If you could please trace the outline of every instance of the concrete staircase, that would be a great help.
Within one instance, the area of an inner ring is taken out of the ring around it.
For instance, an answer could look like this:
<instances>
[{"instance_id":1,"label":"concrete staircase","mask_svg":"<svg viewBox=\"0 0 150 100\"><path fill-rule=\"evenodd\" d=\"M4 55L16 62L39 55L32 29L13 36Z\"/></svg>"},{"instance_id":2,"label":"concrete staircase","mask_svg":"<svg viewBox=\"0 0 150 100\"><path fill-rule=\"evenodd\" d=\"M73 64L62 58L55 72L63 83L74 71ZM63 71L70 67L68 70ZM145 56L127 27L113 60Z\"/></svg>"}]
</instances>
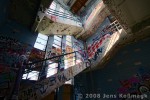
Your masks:
<instances>
[{"instance_id":1,"label":"concrete staircase","mask_svg":"<svg viewBox=\"0 0 150 100\"><path fill-rule=\"evenodd\" d=\"M22 100L40 100L51 93L53 91L57 88L61 86L67 81L74 77L75 76L79 73L83 71L85 68L86 70L86 62L82 62L80 63L79 63L62 71L47 78L41 81L36 82L34 85L30 86L27 88L23 90L20 90L19 95L19 99Z\"/></svg>"}]
</instances>

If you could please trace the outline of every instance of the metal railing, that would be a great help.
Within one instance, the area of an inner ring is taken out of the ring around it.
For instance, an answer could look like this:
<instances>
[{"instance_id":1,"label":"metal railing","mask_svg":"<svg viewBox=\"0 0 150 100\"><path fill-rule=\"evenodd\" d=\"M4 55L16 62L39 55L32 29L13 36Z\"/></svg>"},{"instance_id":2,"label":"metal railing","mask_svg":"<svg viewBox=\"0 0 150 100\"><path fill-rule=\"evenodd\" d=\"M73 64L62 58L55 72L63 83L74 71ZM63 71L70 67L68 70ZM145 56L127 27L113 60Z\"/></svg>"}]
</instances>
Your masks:
<instances>
[{"instance_id":1,"label":"metal railing","mask_svg":"<svg viewBox=\"0 0 150 100\"><path fill-rule=\"evenodd\" d=\"M64 18L68 19L78 22L82 23L80 22L82 21L78 18L72 15L67 13L61 12L60 11L49 8L46 13L50 15L52 15Z\"/></svg>"},{"instance_id":2,"label":"metal railing","mask_svg":"<svg viewBox=\"0 0 150 100\"><path fill-rule=\"evenodd\" d=\"M38 77L36 81L39 81L44 79L47 78L47 71L49 70L48 67L51 64L57 63L58 66L53 68L50 68L50 70L57 69L57 72L56 73L52 73L49 77L52 75L53 75L59 72L60 70L61 72L61 65L64 65L63 68L65 71L64 67L65 69L65 62L64 64L65 59L64 59L65 57L70 59L72 58L76 58L71 61L76 63L74 65L79 63L76 61L81 60L79 61L84 62L84 56L80 53L81 49L80 51L76 51L69 53L67 53L60 55L45 59L39 61L31 62L27 63L27 59L25 59L18 65L20 65L19 69L17 73L17 77L14 84L12 91L9 96L10 100L14 100L18 99L18 96L20 85L22 78L23 75L26 74L26 78L23 79L25 80L29 80L34 77L36 76ZM35 73L39 72L37 73L39 74L33 75L30 77L28 77L30 73L34 71ZM72 55L71 57L67 57L68 55ZM80 56L77 55L78 52ZM71 67L70 65L69 67Z\"/></svg>"},{"instance_id":3,"label":"metal railing","mask_svg":"<svg viewBox=\"0 0 150 100\"><path fill-rule=\"evenodd\" d=\"M50 75L52 75L67 68L75 65L80 62L84 62L85 60L85 59L81 53L79 52L81 51L74 51L74 52L62 54L63 55L54 56L50 58L44 59L39 61L31 62L27 63L24 71L22 79L23 78L25 80L36 80L36 81L47 78L48 76L49 71L53 70L54 72L54 73Z\"/></svg>"}]
</instances>

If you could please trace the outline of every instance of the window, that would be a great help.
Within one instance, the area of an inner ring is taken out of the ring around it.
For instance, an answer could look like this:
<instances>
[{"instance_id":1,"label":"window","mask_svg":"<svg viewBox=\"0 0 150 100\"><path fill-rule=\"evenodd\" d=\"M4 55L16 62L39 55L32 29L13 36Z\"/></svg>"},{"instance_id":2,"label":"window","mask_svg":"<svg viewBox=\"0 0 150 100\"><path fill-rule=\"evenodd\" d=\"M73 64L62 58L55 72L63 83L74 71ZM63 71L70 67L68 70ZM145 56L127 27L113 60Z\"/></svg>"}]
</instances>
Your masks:
<instances>
[{"instance_id":1,"label":"window","mask_svg":"<svg viewBox=\"0 0 150 100\"><path fill-rule=\"evenodd\" d=\"M66 10L62 7L61 6L61 5L53 1L46 13L49 15L52 15L62 17L66 19L70 18L70 17L74 18L75 17L71 15L73 14L70 14L68 10Z\"/></svg>"},{"instance_id":2,"label":"window","mask_svg":"<svg viewBox=\"0 0 150 100\"><path fill-rule=\"evenodd\" d=\"M58 63L53 63L49 64L47 72L47 76L45 77L49 77L57 73L57 68L58 70L57 66L58 68Z\"/></svg>"},{"instance_id":3,"label":"window","mask_svg":"<svg viewBox=\"0 0 150 100\"><path fill-rule=\"evenodd\" d=\"M54 39L53 46L57 48L60 48L61 50L61 45L62 37L60 36L54 35Z\"/></svg>"},{"instance_id":4,"label":"window","mask_svg":"<svg viewBox=\"0 0 150 100\"><path fill-rule=\"evenodd\" d=\"M38 80L39 72L37 71L32 71L26 74L23 74L22 80L23 79L36 80ZM24 70L27 71L27 69Z\"/></svg>"},{"instance_id":5,"label":"window","mask_svg":"<svg viewBox=\"0 0 150 100\"><path fill-rule=\"evenodd\" d=\"M66 69L74 65L75 63L74 64L75 58L75 57L74 53L70 54L65 56L65 62L64 60L65 66L64 68ZM72 47L72 37L69 35L67 35L66 38L66 53L70 53L74 51Z\"/></svg>"},{"instance_id":6,"label":"window","mask_svg":"<svg viewBox=\"0 0 150 100\"><path fill-rule=\"evenodd\" d=\"M61 48L61 41L55 40L54 39L54 44L60 46Z\"/></svg>"},{"instance_id":7,"label":"window","mask_svg":"<svg viewBox=\"0 0 150 100\"><path fill-rule=\"evenodd\" d=\"M45 50L48 38L48 36L44 35L39 33L35 43L34 46L34 47L43 51Z\"/></svg>"},{"instance_id":8,"label":"window","mask_svg":"<svg viewBox=\"0 0 150 100\"><path fill-rule=\"evenodd\" d=\"M72 81L72 79L69 80L64 83L67 84L72 84L73 79Z\"/></svg>"},{"instance_id":9,"label":"window","mask_svg":"<svg viewBox=\"0 0 150 100\"><path fill-rule=\"evenodd\" d=\"M61 40L62 36L58 35L59 36L55 35L54 34L54 39L60 41L61 43Z\"/></svg>"},{"instance_id":10,"label":"window","mask_svg":"<svg viewBox=\"0 0 150 100\"><path fill-rule=\"evenodd\" d=\"M55 4L54 0L50 6L50 10L51 9L55 10L56 8L56 2Z\"/></svg>"},{"instance_id":11,"label":"window","mask_svg":"<svg viewBox=\"0 0 150 100\"><path fill-rule=\"evenodd\" d=\"M67 35L66 38L66 45L70 46L71 48L72 46L71 36Z\"/></svg>"}]
</instances>

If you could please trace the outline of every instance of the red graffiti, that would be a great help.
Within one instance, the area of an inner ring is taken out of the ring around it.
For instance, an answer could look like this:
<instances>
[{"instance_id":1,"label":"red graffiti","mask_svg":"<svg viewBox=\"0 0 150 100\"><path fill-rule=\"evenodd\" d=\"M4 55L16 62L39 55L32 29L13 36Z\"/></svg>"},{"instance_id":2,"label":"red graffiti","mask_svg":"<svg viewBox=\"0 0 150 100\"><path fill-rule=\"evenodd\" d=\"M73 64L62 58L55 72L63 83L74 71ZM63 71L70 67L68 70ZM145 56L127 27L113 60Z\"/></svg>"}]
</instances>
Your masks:
<instances>
[{"instance_id":1,"label":"red graffiti","mask_svg":"<svg viewBox=\"0 0 150 100\"><path fill-rule=\"evenodd\" d=\"M141 69L143 70L139 69L139 71L136 76L134 76L126 80L124 80L120 81L120 82L122 86L119 88L118 87L118 91L117 89L118 93L122 93L125 94L129 93L134 94L132 93L136 94L140 94L144 93L149 92L150 88L150 83L149 79L150 81L150 76L149 72L145 72L145 70Z\"/></svg>"},{"instance_id":2,"label":"red graffiti","mask_svg":"<svg viewBox=\"0 0 150 100\"><path fill-rule=\"evenodd\" d=\"M105 39L108 38L110 38L110 36L111 35L107 34L101 38L100 39L100 40L95 41L90 45L88 46L88 50L87 50L89 57L89 58L93 58L94 55L98 48L100 48L100 47Z\"/></svg>"},{"instance_id":3,"label":"red graffiti","mask_svg":"<svg viewBox=\"0 0 150 100\"><path fill-rule=\"evenodd\" d=\"M56 22L57 17L55 16L51 16L51 20L55 22Z\"/></svg>"},{"instance_id":4,"label":"red graffiti","mask_svg":"<svg viewBox=\"0 0 150 100\"><path fill-rule=\"evenodd\" d=\"M120 82L122 86L122 87L118 89L118 92L121 93L125 94L128 93L134 93L139 94L138 89L137 91L138 85L138 84L140 81L138 77L131 77L130 79L121 81Z\"/></svg>"}]
</instances>

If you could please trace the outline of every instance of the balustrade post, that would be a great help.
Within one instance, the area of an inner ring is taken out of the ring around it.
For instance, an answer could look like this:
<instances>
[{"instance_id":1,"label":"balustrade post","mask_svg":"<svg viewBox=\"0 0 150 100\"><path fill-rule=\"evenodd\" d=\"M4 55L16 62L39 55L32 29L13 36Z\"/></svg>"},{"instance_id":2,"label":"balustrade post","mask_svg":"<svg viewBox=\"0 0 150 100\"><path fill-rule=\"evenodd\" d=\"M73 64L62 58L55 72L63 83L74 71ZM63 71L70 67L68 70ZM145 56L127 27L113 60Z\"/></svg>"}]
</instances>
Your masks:
<instances>
[{"instance_id":1,"label":"balustrade post","mask_svg":"<svg viewBox=\"0 0 150 100\"><path fill-rule=\"evenodd\" d=\"M17 74L14 84L13 89L12 87L12 91L10 95L9 100L18 100L19 91L21 80L22 80L23 72L25 68L27 60L25 56L24 55L20 56L22 57L22 62L21 60L18 64L18 69L19 67Z\"/></svg>"}]
</instances>

